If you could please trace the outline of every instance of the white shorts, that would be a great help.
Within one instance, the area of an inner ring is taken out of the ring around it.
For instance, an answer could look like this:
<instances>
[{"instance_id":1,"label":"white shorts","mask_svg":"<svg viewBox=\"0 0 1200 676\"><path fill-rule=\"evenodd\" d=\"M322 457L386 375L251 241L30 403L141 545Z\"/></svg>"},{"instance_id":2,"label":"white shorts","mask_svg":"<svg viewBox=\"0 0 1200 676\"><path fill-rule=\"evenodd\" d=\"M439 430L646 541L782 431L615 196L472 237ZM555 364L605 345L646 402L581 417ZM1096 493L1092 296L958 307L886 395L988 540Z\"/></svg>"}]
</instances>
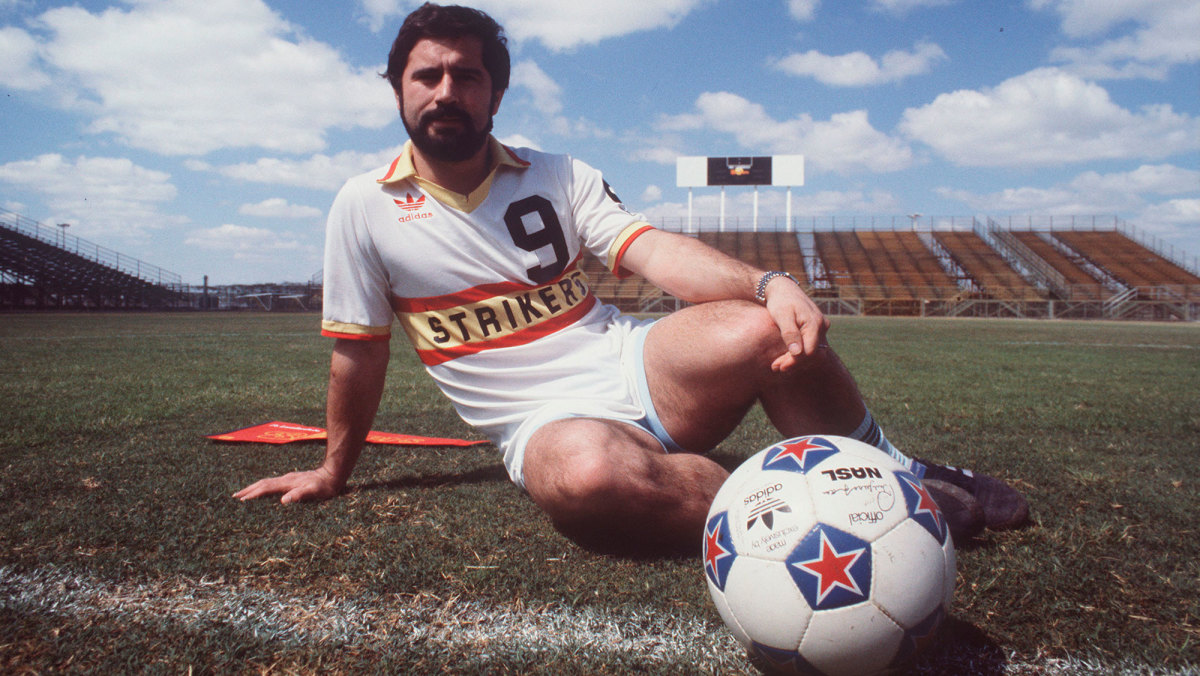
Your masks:
<instances>
[{"instance_id":1,"label":"white shorts","mask_svg":"<svg viewBox=\"0 0 1200 676\"><path fill-rule=\"evenodd\" d=\"M569 418L587 418L618 421L646 430L658 441L666 452L678 452L682 450L665 430L651 400L644 365L644 342L653 322L620 315L610 324L609 331L618 333L612 343L616 348L607 361L597 360L578 366L587 370L587 377L597 382L606 381L607 386L601 385L598 389L623 392L625 395L608 400L562 398L542 404L519 425L503 447L505 466L513 482L524 489L523 463L526 445L535 432L548 423Z\"/></svg>"}]
</instances>

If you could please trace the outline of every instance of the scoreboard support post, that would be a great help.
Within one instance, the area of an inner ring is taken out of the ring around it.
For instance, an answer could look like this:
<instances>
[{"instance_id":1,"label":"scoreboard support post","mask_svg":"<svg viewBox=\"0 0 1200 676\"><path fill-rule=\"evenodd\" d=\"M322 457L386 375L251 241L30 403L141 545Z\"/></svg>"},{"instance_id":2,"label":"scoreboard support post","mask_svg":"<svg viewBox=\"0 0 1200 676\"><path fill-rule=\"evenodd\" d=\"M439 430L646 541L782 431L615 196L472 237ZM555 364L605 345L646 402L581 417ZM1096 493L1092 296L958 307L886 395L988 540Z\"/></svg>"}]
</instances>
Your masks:
<instances>
[{"instance_id":1,"label":"scoreboard support post","mask_svg":"<svg viewBox=\"0 0 1200 676\"><path fill-rule=\"evenodd\" d=\"M792 232L792 187L804 186L804 155L780 155L763 157L677 157L677 187L688 187L688 219L686 231L691 233L693 222L693 187L719 186L721 190L720 196L719 231L724 232L726 228L726 186L753 186L753 230L757 233L759 226L759 185L787 187L786 222L785 229Z\"/></svg>"}]
</instances>

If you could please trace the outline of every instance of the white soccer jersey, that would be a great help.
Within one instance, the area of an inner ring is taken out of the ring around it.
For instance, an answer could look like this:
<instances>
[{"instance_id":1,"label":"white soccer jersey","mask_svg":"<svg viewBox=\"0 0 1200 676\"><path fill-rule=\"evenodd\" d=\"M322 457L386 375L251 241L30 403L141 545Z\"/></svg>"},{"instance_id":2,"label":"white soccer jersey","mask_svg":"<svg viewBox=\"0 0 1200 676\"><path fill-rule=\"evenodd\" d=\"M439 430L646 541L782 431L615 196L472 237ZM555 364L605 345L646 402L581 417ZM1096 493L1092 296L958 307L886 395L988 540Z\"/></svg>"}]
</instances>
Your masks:
<instances>
[{"instance_id":1,"label":"white soccer jersey","mask_svg":"<svg viewBox=\"0 0 1200 676\"><path fill-rule=\"evenodd\" d=\"M578 263L586 248L619 274L621 256L632 240L652 227L620 205L595 169L568 156L505 147L492 138L493 173L466 199L415 176L410 144L391 166L349 180L335 199L328 222L325 261L323 334L340 338L389 340L393 318L397 318L424 365L464 419L490 436L509 455L507 444L522 421L546 405L576 400L576 413L588 414L590 402L631 402L621 414L635 419L643 413L625 378L604 375L620 369L613 356L620 352L621 331L608 331L620 313L596 299Z\"/></svg>"}]
</instances>

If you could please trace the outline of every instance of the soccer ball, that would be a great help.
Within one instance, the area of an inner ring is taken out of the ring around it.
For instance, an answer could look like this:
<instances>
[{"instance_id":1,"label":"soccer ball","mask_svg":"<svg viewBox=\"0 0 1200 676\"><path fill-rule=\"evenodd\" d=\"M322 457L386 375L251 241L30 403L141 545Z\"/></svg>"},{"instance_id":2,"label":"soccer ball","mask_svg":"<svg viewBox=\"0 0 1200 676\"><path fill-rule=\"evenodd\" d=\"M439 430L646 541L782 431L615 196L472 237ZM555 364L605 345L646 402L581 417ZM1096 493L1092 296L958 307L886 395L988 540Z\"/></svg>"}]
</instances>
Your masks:
<instances>
[{"instance_id":1,"label":"soccer ball","mask_svg":"<svg viewBox=\"0 0 1200 676\"><path fill-rule=\"evenodd\" d=\"M945 518L919 480L886 453L862 442L835 436L807 436L782 441L755 454L734 471L720 489L708 513L702 557L709 590L722 619L759 665L783 673L820 674L872 674L907 662L931 639L950 609L955 583L955 553Z\"/></svg>"}]
</instances>

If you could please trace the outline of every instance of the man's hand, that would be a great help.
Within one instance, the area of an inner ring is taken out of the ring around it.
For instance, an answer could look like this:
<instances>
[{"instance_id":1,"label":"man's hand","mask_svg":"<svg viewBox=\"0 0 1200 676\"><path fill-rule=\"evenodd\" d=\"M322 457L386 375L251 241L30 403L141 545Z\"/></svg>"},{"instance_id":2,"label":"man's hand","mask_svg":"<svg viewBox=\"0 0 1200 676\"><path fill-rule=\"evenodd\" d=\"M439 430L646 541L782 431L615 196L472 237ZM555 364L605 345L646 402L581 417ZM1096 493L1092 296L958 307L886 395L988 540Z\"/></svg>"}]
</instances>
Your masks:
<instances>
[{"instance_id":1,"label":"man's hand","mask_svg":"<svg viewBox=\"0 0 1200 676\"><path fill-rule=\"evenodd\" d=\"M753 300L756 284L765 272L708 246L694 237L657 230L649 230L629 243L620 264L623 269L640 274L652 283L675 297L695 303L732 299ZM787 350L772 362L772 369L780 372L792 369L802 357L810 356L826 345L825 334L829 327L829 321L798 284L785 277L776 277L764 288L767 310L778 327Z\"/></svg>"},{"instance_id":2,"label":"man's hand","mask_svg":"<svg viewBox=\"0 0 1200 676\"><path fill-rule=\"evenodd\" d=\"M244 501L264 496L282 494L281 502L285 504L304 501L320 501L335 497L341 493L352 473L377 410L382 395L390 353L387 341L364 341L341 338L336 341L332 355L327 405L328 438L324 462L316 470L296 472L260 480L235 493L233 497Z\"/></svg>"},{"instance_id":3,"label":"man's hand","mask_svg":"<svg viewBox=\"0 0 1200 676\"><path fill-rule=\"evenodd\" d=\"M778 277L769 282L765 290L767 310L778 326L787 351L772 362L772 370L779 372L787 371L796 366L798 358L814 354L817 349L826 345L825 335L829 327L829 321L806 293L793 281L785 277Z\"/></svg>"},{"instance_id":4,"label":"man's hand","mask_svg":"<svg viewBox=\"0 0 1200 676\"><path fill-rule=\"evenodd\" d=\"M233 497L245 501L269 495L282 494L281 503L286 504L304 501L321 501L335 497L341 493L344 487L344 482L337 479L322 466L315 470L295 472L276 477L262 479L235 493Z\"/></svg>"}]
</instances>

